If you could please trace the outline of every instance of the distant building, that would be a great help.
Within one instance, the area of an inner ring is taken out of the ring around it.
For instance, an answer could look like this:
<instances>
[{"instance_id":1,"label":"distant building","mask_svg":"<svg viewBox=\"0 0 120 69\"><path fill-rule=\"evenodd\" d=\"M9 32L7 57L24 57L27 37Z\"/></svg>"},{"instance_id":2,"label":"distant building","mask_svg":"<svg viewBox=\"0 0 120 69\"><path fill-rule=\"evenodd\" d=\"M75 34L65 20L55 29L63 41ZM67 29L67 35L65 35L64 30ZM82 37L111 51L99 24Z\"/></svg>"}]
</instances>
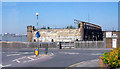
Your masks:
<instances>
[{"instance_id":1,"label":"distant building","mask_svg":"<svg viewBox=\"0 0 120 69\"><path fill-rule=\"evenodd\" d=\"M4 33L4 36L15 36L15 34L8 33Z\"/></svg>"},{"instance_id":2,"label":"distant building","mask_svg":"<svg viewBox=\"0 0 120 69\"><path fill-rule=\"evenodd\" d=\"M27 35L25 34L16 34L8 33L4 33L4 36L8 36L15 37L27 37Z\"/></svg>"},{"instance_id":3,"label":"distant building","mask_svg":"<svg viewBox=\"0 0 120 69\"><path fill-rule=\"evenodd\" d=\"M106 48L115 48L120 47L120 31L103 31L104 33L104 39L106 46Z\"/></svg>"},{"instance_id":4,"label":"distant building","mask_svg":"<svg viewBox=\"0 0 120 69\"><path fill-rule=\"evenodd\" d=\"M103 40L103 33L101 27L97 25L86 22L81 21L77 20L74 21L78 21L76 22L80 23L80 27L77 29L43 29L35 30L34 26L27 26L27 36L28 42L36 42L37 40L36 36L35 35L37 31L40 33L39 41L42 42L54 42L69 41L99 41Z\"/></svg>"}]
</instances>

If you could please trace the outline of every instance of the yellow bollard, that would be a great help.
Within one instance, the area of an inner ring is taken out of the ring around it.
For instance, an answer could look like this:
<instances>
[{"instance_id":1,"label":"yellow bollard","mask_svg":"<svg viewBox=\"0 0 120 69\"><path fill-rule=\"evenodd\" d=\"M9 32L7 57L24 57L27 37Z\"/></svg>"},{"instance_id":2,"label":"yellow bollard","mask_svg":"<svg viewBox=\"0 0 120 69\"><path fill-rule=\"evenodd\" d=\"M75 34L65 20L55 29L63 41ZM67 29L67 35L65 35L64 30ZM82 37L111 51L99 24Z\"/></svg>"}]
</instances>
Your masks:
<instances>
[{"instance_id":1,"label":"yellow bollard","mask_svg":"<svg viewBox=\"0 0 120 69\"><path fill-rule=\"evenodd\" d=\"M35 47L35 55L38 56L39 52L39 48L37 47Z\"/></svg>"}]
</instances>

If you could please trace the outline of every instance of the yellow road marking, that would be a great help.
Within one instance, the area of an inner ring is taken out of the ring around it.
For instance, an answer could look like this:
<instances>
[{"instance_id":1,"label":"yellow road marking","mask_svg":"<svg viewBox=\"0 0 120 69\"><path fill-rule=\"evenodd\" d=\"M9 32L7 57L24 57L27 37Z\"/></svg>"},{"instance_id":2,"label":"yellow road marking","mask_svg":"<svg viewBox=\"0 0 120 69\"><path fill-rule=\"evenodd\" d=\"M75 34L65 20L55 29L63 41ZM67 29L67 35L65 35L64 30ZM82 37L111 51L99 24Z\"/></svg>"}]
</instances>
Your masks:
<instances>
[{"instance_id":1,"label":"yellow road marking","mask_svg":"<svg viewBox=\"0 0 120 69\"><path fill-rule=\"evenodd\" d=\"M67 69L71 67L75 66L82 63L87 62L88 61L82 61L84 62L80 62L69 66L70 67L64 68Z\"/></svg>"}]
</instances>

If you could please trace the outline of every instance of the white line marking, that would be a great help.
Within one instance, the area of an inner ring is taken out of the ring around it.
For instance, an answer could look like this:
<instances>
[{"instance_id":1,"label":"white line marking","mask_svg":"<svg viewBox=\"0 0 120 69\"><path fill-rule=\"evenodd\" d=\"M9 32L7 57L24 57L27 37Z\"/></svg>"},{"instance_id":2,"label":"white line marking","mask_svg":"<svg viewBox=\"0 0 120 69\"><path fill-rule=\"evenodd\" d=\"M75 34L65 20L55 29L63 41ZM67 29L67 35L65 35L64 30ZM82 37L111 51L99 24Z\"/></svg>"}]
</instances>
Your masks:
<instances>
[{"instance_id":1,"label":"white line marking","mask_svg":"<svg viewBox=\"0 0 120 69\"><path fill-rule=\"evenodd\" d=\"M19 58L18 59L18 60L26 58L26 55L25 57Z\"/></svg>"},{"instance_id":2,"label":"white line marking","mask_svg":"<svg viewBox=\"0 0 120 69\"><path fill-rule=\"evenodd\" d=\"M75 55L73 54L78 54L80 53L69 52L71 53L66 52L63 54L68 54Z\"/></svg>"},{"instance_id":3,"label":"white line marking","mask_svg":"<svg viewBox=\"0 0 120 69\"><path fill-rule=\"evenodd\" d=\"M4 65L4 67L8 67L12 65L10 64L6 65Z\"/></svg>"},{"instance_id":4,"label":"white line marking","mask_svg":"<svg viewBox=\"0 0 120 69\"><path fill-rule=\"evenodd\" d=\"M33 54L35 52L22 52L19 54Z\"/></svg>"},{"instance_id":5,"label":"white line marking","mask_svg":"<svg viewBox=\"0 0 120 69\"><path fill-rule=\"evenodd\" d=\"M27 57L25 56L26 57L18 58L11 61L15 61L19 62L20 59L23 59Z\"/></svg>"},{"instance_id":6,"label":"white line marking","mask_svg":"<svg viewBox=\"0 0 120 69\"><path fill-rule=\"evenodd\" d=\"M15 59L14 61L13 59L13 63L15 61L19 63L20 63L20 61Z\"/></svg>"},{"instance_id":7,"label":"white line marking","mask_svg":"<svg viewBox=\"0 0 120 69\"><path fill-rule=\"evenodd\" d=\"M12 60L12 62L16 61L17 63L21 63L24 62L22 63L29 62L40 59L42 57L37 57L34 55L28 57L27 56L19 58ZM51 53L47 55L43 54L39 55L40 56L51 56L55 54ZM23 58L27 58L31 60L25 61L20 61L21 59L25 59ZM35 60L34 58L35 56Z\"/></svg>"},{"instance_id":8,"label":"white line marking","mask_svg":"<svg viewBox=\"0 0 120 69\"><path fill-rule=\"evenodd\" d=\"M50 53L50 56L55 55L52 53Z\"/></svg>"},{"instance_id":9,"label":"white line marking","mask_svg":"<svg viewBox=\"0 0 120 69\"><path fill-rule=\"evenodd\" d=\"M17 59L16 62L20 63L19 59L18 61Z\"/></svg>"},{"instance_id":10,"label":"white line marking","mask_svg":"<svg viewBox=\"0 0 120 69\"><path fill-rule=\"evenodd\" d=\"M5 65L4 66L1 64L0 63L0 68L4 67L8 67L12 65L11 64Z\"/></svg>"},{"instance_id":11,"label":"white line marking","mask_svg":"<svg viewBox=\"0 0 120 69\"><path fill-rule=\"evenodd\" d=\"M102 55L99 53L95 53L93 54L89 54L92 55Z\"/></svg>"},{"instance_id":12,"label":"white line marking","mask_svg":"<svg viewBox=\"0 0 120 69\"><path fill-rule=\"evenodd\" d=\"M4 67L2 66L4 65L0 64L0 68Z\"/></svg>"},{"instance_id":13,"label":"white line marking","mask_svg":"<svg viewBox=\"0 0 120 69\"><path fill-rule=\"evenodd\" d=\"M27 59L34 60L34 59L30 57L26 57L29 58Z\"/></svg>"},{"instance_id":14,"label":"white line marking","mask_svg":"<svg viewBox=\"0 0 120 69\"><path fill-rule=\"evenodd\" d=\"M6 56L13 56L20 55L22 54L10 54L8 55Z\"/></svg>"}]
</instances>

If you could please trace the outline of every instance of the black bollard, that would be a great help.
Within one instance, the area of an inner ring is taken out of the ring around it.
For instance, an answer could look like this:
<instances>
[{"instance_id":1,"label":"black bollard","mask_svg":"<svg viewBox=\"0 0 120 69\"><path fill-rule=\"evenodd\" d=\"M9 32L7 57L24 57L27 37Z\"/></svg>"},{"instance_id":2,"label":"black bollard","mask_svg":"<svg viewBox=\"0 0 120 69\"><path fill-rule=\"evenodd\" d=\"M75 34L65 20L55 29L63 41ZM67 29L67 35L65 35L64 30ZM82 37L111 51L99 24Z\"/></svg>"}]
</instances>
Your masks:
<instances>
[{"instance_id":1,"label":"black bollard","mask_svg":"<svg viewBox=\"0 0 120 69\"><path fill-rule=\"evenodd\" d=\"M48 52L48 46L46 46L45 51L46 56Z\"/></svg>"},{"instance_id":2,"label":"black bollard","mask_svg":"<svg viewBox=\"0 0 120 69\"><path fill-rule=\"evenodd\" d=\"M61 42L59 42L59 49L62 49Z\"/></svg>"}]
</instances>

